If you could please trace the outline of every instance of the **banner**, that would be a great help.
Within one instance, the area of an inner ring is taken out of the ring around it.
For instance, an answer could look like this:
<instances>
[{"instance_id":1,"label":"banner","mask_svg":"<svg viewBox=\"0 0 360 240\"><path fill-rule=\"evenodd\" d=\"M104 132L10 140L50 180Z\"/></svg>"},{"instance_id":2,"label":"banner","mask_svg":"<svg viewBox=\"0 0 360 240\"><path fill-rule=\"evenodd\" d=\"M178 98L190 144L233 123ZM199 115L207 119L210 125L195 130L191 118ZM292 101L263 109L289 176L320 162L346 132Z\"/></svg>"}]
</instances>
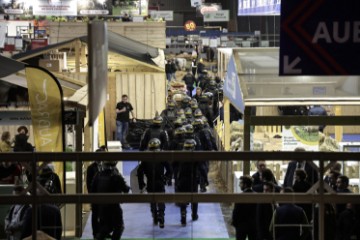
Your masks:
<instances>
[{"instance_id":1,"label":"banner","mask_svg":"<svg viewBox=\"0 0 360 240\"><path fill-rule=\"evenodd\" d=\"M60 1L38 0L36 4L33 5L33 15L52 16L76 16L77 14L77 1L75 0L64 0Z\"/></svg>"},{"instance_id":2,"label":"banner","mask_svg":"<svg viewBox=\"0 0 360 240\"><path fill-rule=\"evenodd\" d=\"M229 10L217 10L219 11L212 12L208 12L204 14L204 22L228 22L229 20Z\"/></svg>"},{"instance_id":3,"label":"banner","mask_svg":"<svg viewBox=\"0 0 360 240\"><path fill-rule=\"evenodd\" d=\"M282 151L294 151L295 148L299 147L303 147L305 150L310 151L318 151L319 147L319 133L318 126L285 126L283 127L282 136L283 134L282 141Z\"/></svg>"},{"instance_id":4,"label":"banner","mask_svg":"<svg viewBox=\"0 0 360 240\"><path fill-rule=\"evenodd\" d=\"M61 87L56 78L52 74L45 70L37 67L31 67L27 66L25 69L27 82L31 114L35 147L37 152L63 152L64 148L63 125L63 101L62 103L63 96ZM55 170L59 176L63 187L64 187L63 175L64 171L63 164L62 162L54 162Z\"/></svg>"},{"instance_id":5,"label":"banner","mask_svg":"<svg viewBox=\"0 0 360 240\"><path fill-rule=\"evenodd\" d=\"M150 14L152 19L157 19L155 20L162 18L166 21L173 21L173 16L174 12L172 11L150 11Z\"/></svg>"}]
</instances>

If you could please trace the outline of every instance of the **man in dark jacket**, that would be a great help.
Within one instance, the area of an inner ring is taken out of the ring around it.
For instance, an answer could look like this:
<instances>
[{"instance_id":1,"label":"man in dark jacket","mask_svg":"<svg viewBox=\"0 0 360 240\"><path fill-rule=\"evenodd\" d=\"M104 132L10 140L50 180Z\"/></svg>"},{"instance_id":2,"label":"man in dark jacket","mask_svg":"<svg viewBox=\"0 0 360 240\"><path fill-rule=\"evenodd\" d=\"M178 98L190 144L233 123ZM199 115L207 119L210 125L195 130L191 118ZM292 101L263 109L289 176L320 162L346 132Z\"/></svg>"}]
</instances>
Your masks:
<instances>
[{"instance_id":1,"label":"man in dark jacket","mask_svg":"<svg viewBox=\"0 0 360 240\"><path fill-rule=\"evenodd\" d=\"M189 97L192 97L192 92L194 88L194 83L197 83L196 79L190 70L188 70L187 74L184 76L182 80L185 82L187 89L187 93Z\"/></svg>"},{"instance_id":2,"label":"man in dark jacket","mask_svg":"<svg viewBox=\"0 0 360 240\"><path fill-rule=\"evenodd\" d=\"M183 162L179 163L178 174L178 183L177 188L178 192L187 192L198 193L198 161L192 161L190 162ZM194 151L196 147L196 142L192 139L186 139L183 146L183 151ZM187 204L185 203L180 204L181 219L181 223L184 227L186 224L186 215L187 213L186 208ZM195 221L198 219L198 203L191 203L192 220Z\"/></svg>"},{"instance_id":3,"label":"man in dark jacket","mask_svg":"<svg viewBox=\"0 0 360 240\"><path fill-rule=\"evenodd\" d=\"M86 172L86 181L87 189L88 193L92 193L92 186L96 175L100 172L101 168L101 162L99 161L95 161L89 165ZM98 232L98 224L99 226L98 219L98 208L97 204L92 203L91 206L91 221L93 233L94 238L95 238ZM103 146L96 150L96 152L105 152L107 151L105 146Z\"/></svg>"},{"instance_id":4,"label":"man in dark jacket","mask_svg":"<svg viewBox=\"0 0 360 240\"><path fill-rule=\"evenodd\" d=\"M306 239L310 232L309 226L303 226L308 225L308 221L305 213L302 208L299 207L294 204L290 203L286 203L281 205L275 210L270 227L271 231L275 231L275 240L302 240ZM283 192L287 193L291 193L294 191L290 188L284 188ZM287 225L298 225L296 226L285 226Z\"/></svg>"},{"instance_id":5,"label":"man in dark jacket","mask_svg":"<svg viewBox=\"0 0 360 240\"><path fill-rule=\"evenodd\" d=\"M295 171L298 169L303 169L306 173L307 176L306 181L310 183L311 185L315 184L318 180L318 173L309 162L298 160L300 161L293 161L289 162L285 176L284 181L284 187L292 187L295 182ZM296 152L304 152L305 150L304 148L300 147L299 147L294 150Z\"/></svg>"},{"instance_id":6,"label":"man in dark jacket","mask_svg":"<svg viewBox=\"0 0 360 240\"><path fill-rule=\"evenodd\" d=\"M236 240L256 240L256 211L257 205L249 203L235 203L232 215L232 224L235 228L236 232ZM252 180L250 176L241 176L239 185L243 193L253 193L252 186Z\"/></svg>"},{"instance_id":7,"label":"man in dark jacket","mask_svg":"<svg viewBox=\"0 0 360 240\"><path fill-rule=\"evenodd\" d=\"M58 240L60 240L62 235L62 222L60 210L56 205L52 204L42 204L37 206L37 229ZM23 230L21 234L21 239L28 237L32 235L32 209L31 207L27 209L24 218L24 226ZM44 194L37 189L37 194L39 195Z\"/></svg>"},{"instance_id":8,"label":"man in dark jacket","mask_svg":"<svg viewBox=\"0 0 360 240\"><path fill-rule=\"evenodd\" d=\"M147 192L152 193L165 193L165 189L164 184L171 176L171 171L169 163L165 162L141 162L138 168L137 172L139 185L139 189L143 192L146 186ZM155 203L151 202L150 206L154 224L156 225L159 223L159 228L164 228L165 203ZM160 140L156 138L152 138L148 144L148 151L161 151L161 144ZM144 179L144 174L147 180L147 184L145 184Z\"/></svg>"},{"instance_id":9,"label":"man in dark jacket","mask_svg":"<svg viewBox=\"0 0 360 240\"><path fill-rule=\"evenodd\" d=\"M146 150L148 146L149 141L154 138L160 139L161 143L161 150L168 150L169 148L169 139L167 131L163 130L161 127L163 124L163 118L159 116L157 116L153 119L151 127L150 128L146 129L141 139L140 144L139 150L142 151Z\"/></svg>"},{"instance_id":10,"label":"man in dark jacket","mask_svg":"<svg viewBox=\"0 0 360 240\"><path fill-rule=\"evenodd\" d=\"M111 239L113 240L117 240L121 239L121 236L124 229L124 225L122 209L121 210L120 204L117 203L113 204L98 204L99 227L99 231L96 237L97 240L102 240L109 236L112 232ZM126 183L123 177L121 176L116 168L116 161L103 161L102 164L102 169L95 177L92 186L92 193L129 193L130 187Z\"/></svg>"}]
</instances>

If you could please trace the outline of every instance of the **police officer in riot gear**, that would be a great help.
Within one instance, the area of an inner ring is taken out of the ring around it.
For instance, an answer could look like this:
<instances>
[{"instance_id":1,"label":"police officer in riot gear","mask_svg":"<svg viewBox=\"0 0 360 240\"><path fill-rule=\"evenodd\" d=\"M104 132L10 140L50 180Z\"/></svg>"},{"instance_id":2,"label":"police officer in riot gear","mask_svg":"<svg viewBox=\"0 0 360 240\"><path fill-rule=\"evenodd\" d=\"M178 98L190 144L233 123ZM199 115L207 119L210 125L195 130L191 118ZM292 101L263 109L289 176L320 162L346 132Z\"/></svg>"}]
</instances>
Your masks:
<instances>
[{"instance_id":1,"label":"police officer in riot gear","mask_svg":"<svg viewBox=\"0 0 360 240\"><path fill-rule=\"evenodd\" d=\"M161 127L163 123L163 119L161 116L157 116L153 119L151 127L147 129L144 133L140 142L140 145L139 150L142 151L146 150L147 147L149 142L151 138L156 138L160 139L161 143L161 149L164 150L168 150L169 144L169 140L168 133L164 130Z\"/></svg>"},{"instance_id":2,"label":"police officer in riot gear","mask_svg":"<svg viewBox=\"0 0 360 240\"><path fill-rule=\"evenodd\" d=\"M173 127L173 122L174 122L176 118L176 114L175 103L174 101L169 101L167 104L167 108L161 112L160 116L164 119L164 129L167 130Z\"/></svg>"},{"instance_id":3,"label":"police officer in riot gear","mask_svg":"<svg viewBox=\"0 0 360 240\"><path fill-rule=\"evenodd\" d=\"M178 192L198 192L198 161L192 161L190 162L182 162L179 164L177 188ZM194 151L196 147L196 142L192 139L188 139L184 141L183 151ZM186 210L187 204L185 203L180 204L181 219L181 223L184 227L186 224L186 215L187 211ZM195 221L198 219L198 203L191 203L192 216L192 220Z\"/></svg>"},{"instance_id":4,"label":"police officer in riot gear","mask_svg":"<svg viewBox=\"0 0 360 240\"><path fill-rule=\"evenodd\" d=\"M184 127L178 127L180 128L176 128L174 132L174 137L170 145L170 150L175 151L181 151L183 148L184 143L185 139L185 131ZM177 188L177 176L178 166L178 162L174 161L172 164L172 170L175 182L175 192Z\"/></svg>"},{"instance_id":5,"label":"police officer in riot gear","mask_svg":"<svg viewBox=\"0 0 360 240\"><path fill-rule=\"evenodd\" d=\"M219 94L217 86L215 80L211 80L209 83L208 88L204 90L205 94L207 92L212 93L212 108L214 117L218 116L219 114Z\"/></svg>"},{"instance_id":6,"label":"police officer in riot gear","mask_svg":"<svg viewBox=\"0 0 360 240\"><path fill-rule=\"evenodd\" d=\"M185 109L191 106L190 104L191 100L191 99L192 98L187 95L185 95L182 100L181 103L183 109Z\"/></svg>"},{"instance_id":7,"label":"police officer in riot gear","mask_svg":"<svg viewBox=\"0 0 360 240\"><path fill-rule=\"evenodd\" d=\"M152 193L165 193L164 181L171 177L171 170L169 164L166 162L141 162L138 168L137 172L140 191L146 188L147 192ZM151 202L150 206L153 218L153 221L156 226L158 223L160 228L164 228L165 203L155 203ZM156 138L152 138L148 144L148 151L161 151L161 144L160 140ZM145 184L144 179L144 174L147 180L147 184ZM163 172L166 170L166 173Z\"/></svg>"},{"instance_id":8,"label":"police officer in riot gear","mask_svg":"<svg viewBox=\"0 0 360 240\"><path fill-rule=\"evenodd\" d=\"M185 113L186 121L187 124L191 124L194 119L193 117L193 113L191 108L189 107L185 109Z\"/></svg>"},{"instance_id":9,"label":"police officer in riot gear","mask_svg":"<svg viewBox=\"0 0 360 240\"><path fill-rule=\"evenodd\" d=\"M211 122L210 125L212 127L213 114L211 104L210 94L206 93L202 94L199 100L199 108L204 116Z\"/></svg>"},{"instance_id":10,"label":"police officer in riot gear","mask_svg":"<svg viewBox=\"0 0 360 240\"><path fill-rule=\"evenodd\" d=\"M211 140L211 136L207 130L204 130L203 125L203 121L200 119L195 119L193 123L192 124L194 128L195 137L199 139L202 147L201 150L206 151L211 151L215 149ZM199 163L200 177L200 191L203 192L207 192L206 187L209 183L208 184L208 179L209 163L206 161Z\"/></svg>"},{"instance_id":11,"label":"police officer in riot gear","mask_svg":"<svg viewBox=\"0 0 360 240\"><path fill-rule=\"evenodd\" d=\"M120 239L124 228L123 214L119 203L113 204L99 204L98 207L99 227L96 239L102 240L109 236L112 232L111 239L116 240ZM130 187L126 183L124 179L121 175L116 168L116 161L103 161L101 170L95 177L92 186L92 193L129 193Z\"/></svg>"}]
</instances>

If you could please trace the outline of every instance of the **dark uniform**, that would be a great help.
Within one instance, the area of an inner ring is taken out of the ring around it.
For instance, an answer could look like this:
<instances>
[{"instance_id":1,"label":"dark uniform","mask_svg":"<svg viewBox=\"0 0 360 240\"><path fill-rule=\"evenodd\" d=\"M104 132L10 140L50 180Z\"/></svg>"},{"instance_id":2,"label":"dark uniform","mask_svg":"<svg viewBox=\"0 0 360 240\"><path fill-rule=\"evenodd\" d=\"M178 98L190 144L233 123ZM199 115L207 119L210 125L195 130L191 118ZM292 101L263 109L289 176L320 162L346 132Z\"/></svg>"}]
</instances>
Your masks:
<instances>
[{"instance_id":1,"label":"dark uniform","mask_svg":"<svg viewBox=\"0 0 360 240\"><path fill-rule=\"evenodd\" d=\"M178 192L198 192L198 161L192 161L190 162L182 162L179 164L178 175L178 179L177 188ZM194 151L196 147L196 143L194 139L189 139L184 141L184 147L183 151ZM181 224L186 226L186 208L187 204L185 203L180 204L181 218ZM194 221L198 219L198 203L191 203L192 215L192 220Z\"/></svg>"},{"instance_id":2,"label":"dark uniform","mask_svg":"<svg viewBox=\"0 0 360 240\"><path fill-rule=\"evenodd\" d=\"M139 150L141 151L145 151L143 150L147 149L148 144L151 139L156 138L160 140L161 144L160 148L163 150L168 150L169 146L169 140L168 133L164 130L161 127L163 123L163 121L162 117L158 116L153 119L153 122L151 126L151 127L147 129L144 133L140 142L140 145Z\"/></svg>"},{"instance_id":3,"label":"dark uniform","mask_svg":"<svg viewBox=\"0 0 360 240\"><path fill-rule=\"evenodd\" d=\"M214 80L211 80L209 83L208 88L204 90L205 93L208 92L212 93L213 96L212 101L212 106L213 114L215 118L219 115L219 92L217 88L216 83Z\"/></svg>"},{"instance_id":4,"label":"dark uniform","mask_svg":"<svg viewBox=\"0 0 360 240\"><path fill-rule=\"evenodd\" d=\"M95 239L104 239L112 232L111 240L115 240L120 239L124 228L123 216L122 211L120 204L98 204L99 226L99 231ZM104 162L102 171L98 173L95 177L92 187L92 192L97 193L122 193L120 192L129 193L130 187L126 183L123 177L119 173L115 167L116 162Z\"/></svg>"},{"instance_id":5,"label":"dark uniform","mask_svg":"<svg viewBox=\"0 0 360 240\"><path fill-rule=\"evenodd\" d=\"M99 173L100 169L100 162L94 161L96 162L94 162L88 166L87 170L86 174L87 173L86 179L87 189L89 193L92 193L92 187L93 181L96 175ZM97 204L91 204L91 209L92 213L91 217L91 221L93 233L94 238L95 238L98 232L98 224L99 226L98 219L98 213Z\"/></svg>"},{"instance_id":6,"label":"dark uniform","mask_svg":"<svg viewBox=\"0 0 360 240\"><path fill-rule=\"evenodd\" d=\"M185 82L187 89L187 93L189 97L192 97L192 92L194 88L194 83L198 84L197 83L196 78L194 76L191 72L190 70L183 78L182 80Z\"/></svg>"},{"instance_id":7,"label":"dark uniform","mask_svg":"<svg viewBox=\"0 0 360 240\"><path fill-rule=\"evenodd\" d=\"M174 137L170 145L170 150L175 151L181 151L183 148L184 143L185 139L184 135L185 133L185 129L182 127L178 127L180 128L175 129L174 133ZM175 191L177 191L177 175L179 163L176 161L175 160L172 164L172 170L175 182Z\"/></svg>"},{"instance_id":8,"label":"dark uniform","mask_svg":"<svg viewBox=\"0 0 360 240\"><path fill-rule=\"evenodd\" d=\"M168 162L141 162L139 166L137 172L140 191L146 187L147 192L152 193L165 193L165 189L164 184L167 179L171 177L171 170ZM165 203L155 203L151 202L150 205L154 223L155 224L159 223L159 227L162 228L164 227ZM154 138L149 141L148 148L149 151L160 151L160 147L161 143L159 139ZM144 180L144 176L146 174L147 184L145 184Z\"/></svg>"},{"instance_id":9,"label":"dark uniform","mask_svg":"<svg viewBox=\"0 0 360 240\"><path fill-rule=\"evenodd\" d=\"M42 231L53 238L60 240L62 233L62 224L61 215L60 211L58 207L52 204L42 204L37 206L37 229ZM26 211L24 218L23 231L22 229L21 239L32 236L32 209L30 206Z\"/></svg>"},{"instance_id":10,"label":"dark uniform","mask_svg":"<svg viewBox=\"0 0 360 240\"><path fill-rule=\"evenodd\" d=\"M201 150L204 151L210 151L214 150L213 144L211 140L211 136L208 131L203 129L203 121L200 119L195 119L193 123L194 129L194 134L196 139L199 139L201 146ZM209 184L208 179L209 163L208 161L204 161L200 163L199 162L200 180L200 191L202 192L206 192L206 186Z\"/></svg>"}]
</instances>

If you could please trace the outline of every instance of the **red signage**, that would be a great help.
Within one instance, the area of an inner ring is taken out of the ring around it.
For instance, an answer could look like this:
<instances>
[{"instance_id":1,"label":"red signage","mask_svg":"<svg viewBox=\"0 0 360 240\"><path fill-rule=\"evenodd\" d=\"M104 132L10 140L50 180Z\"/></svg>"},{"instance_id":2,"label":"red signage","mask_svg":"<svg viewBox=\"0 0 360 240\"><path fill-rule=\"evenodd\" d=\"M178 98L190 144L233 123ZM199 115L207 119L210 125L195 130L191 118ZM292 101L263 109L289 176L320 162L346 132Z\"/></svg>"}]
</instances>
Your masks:
<instances>
[{"instance_id":1,"label":"red signage","mask_svg":"<svg viewBox=\"0 0 360 240\"><path fill-rule=\"evenodd\" d=\"M196 25L194 21L190 20L186 21L184 25L184 29L187 31L192 31L196 30Z\"/></svg>"}]
</instances>

